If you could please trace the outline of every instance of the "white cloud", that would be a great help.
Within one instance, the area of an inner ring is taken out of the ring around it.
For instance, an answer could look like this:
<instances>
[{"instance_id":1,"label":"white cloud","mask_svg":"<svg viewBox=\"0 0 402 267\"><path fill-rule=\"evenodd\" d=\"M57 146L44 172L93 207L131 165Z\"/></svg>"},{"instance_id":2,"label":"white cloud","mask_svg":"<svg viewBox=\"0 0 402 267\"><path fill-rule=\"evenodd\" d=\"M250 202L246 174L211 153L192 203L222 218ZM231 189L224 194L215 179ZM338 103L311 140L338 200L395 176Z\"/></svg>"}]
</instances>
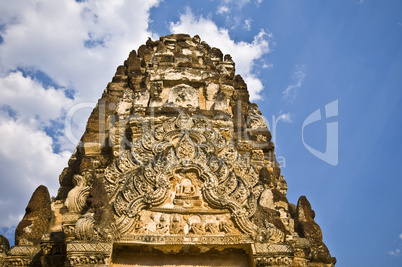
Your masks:
<instances>
[{"instance_id":1,"label":"white cloud","mask_svg":"<svg viewBox=\"0 0 402 267\"><path fill-rule=\"evenodd\" d=\"M219 5L217 12L215 13L220 14L228 13L230 12L228 7L224 5L220 6Z\"/></svg>"},{"instance_id":2,"label":"white cloud","mask_svg":"<svg viewBox=\"0 0 402 267\"><path fill-rule=\"evenodd\" d=\"M272 63L268 64L264 62L262 66L262 68L267 69L272 69L274 65Z\"/></svg>"},{"instance_id":3,"label":"white cloud","mask_svg":"<svg viewBox=\"0 0 402 267\"><path fill-rule=\"evenodd\" d=\"M278 120L282 120L284 122L290 123L294 121L292 119L293 115L289 113L282 113L281 111L282 114L278 116Z\"/></svg>"},{"instance_id":4,"label":"white cloud","mask_svg":"<svg viewBox=\"0 0 402 267\"><path fill-rule=\"evenodd\" d=\"M249 0L223 0L223 1L226 5L228 4L232 4L232 5L234 4L238 6L240 8L241 8L245 5L251 1Z\"/></svg>"},{"instance_id":5,"label":"white cloud","mask_svg":"<svg viewBox=\"0 0 402 267\"><path fill-rule=\"evenodd\" d=\"M292 84L289 85L283 92L283 98L292 102L293 101L294 101L298 92L298 89L301 87L306 74L305 73L305 67L303 66L296 66L297 69L292 76Z\"/></svg>"},{"instance_id":6,"label":"white cloud","mask_svg":"<svg viewBox=\"0 0 402 267\"><path fill-rule=\"evenodd\" d=\"M400 249L396 249L395 251L391 251L390 250L389 255L395 256L399 256L401 251Z\"/></svg>"},{"instance_id":7,"label":"white cloud","mask_svg":"<svg viewBox=\"0 0 402 267\"><path fill-rule=\"evenodd\" d=\"M244 22L243 29L248 30L246 31L250 31L251 29L251 21L253 20L249 19L246 19Z\"/></svg>"},{"instance_id":8,"label":"white cloud","mask_svg":"<svg viewBox=\"0 0 402 267\"><path fill-rule=\"evenodd\" d=\"M402 246L400 242L401 241L397 241L397 245L398 243L397 247L400 247L395 249L395 250L388 252L388 254L395 257L399 257L401 253L401 246ZM402 233L397 237L400 239L402 239Z\"/></svg>"},{"instance_id":9,"label":"white cloud","mask_svg":"<svg viewBox=\"0 0 402 267\"><path fill-rule=\"evenodd\" d=\"M248 85L251 100L256 100L261 99L259 93L263 88L262 82L253 72L253 67L256 60L261 58L266 53L270 52L269 45L269 39L271 35L264 32L264 30L261 30L258 35L254 36L254 40L250 43L242 41L236 42L230 38L228 30L223 28L218 28L214 22L201 16L196 18L189 8L185 13L180 16L180 20L176 23L172 22L170 24L170 31L173 33L188 33L195 36L197 34L211 46L220 48L224 54L231 54L232 57L236 64L237 73L241 74Z\"/></svg>"},{"instance_id":10,"label":"white cloud","mask_svg":"<svg viewBox=\"0 0 402 267\"><path fill-rule=\"evenodd\" d=\"M7 76L0 78L0 106L8 106L12 108L19 120L25 123L32 123L33 118L38 122L47 123L51 120L56 120L61 116L66 108L72 105L73 101L65 96L64 92L61 90L57 90L52 87L45 89L40 82L36 81L29 77L24 77L20 71L9 73Z\"/></svg>"}]
</instances>

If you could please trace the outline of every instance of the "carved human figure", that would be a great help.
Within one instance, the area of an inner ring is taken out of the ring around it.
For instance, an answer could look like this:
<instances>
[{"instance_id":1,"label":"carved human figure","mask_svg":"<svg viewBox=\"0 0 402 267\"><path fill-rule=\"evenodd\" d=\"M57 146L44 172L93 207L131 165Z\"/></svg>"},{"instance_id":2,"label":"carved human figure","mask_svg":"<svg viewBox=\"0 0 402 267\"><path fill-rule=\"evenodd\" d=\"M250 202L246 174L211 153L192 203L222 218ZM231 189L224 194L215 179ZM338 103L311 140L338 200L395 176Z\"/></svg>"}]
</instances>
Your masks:
<instances>
[{"instance_id":1,"label":"carved human figure","mask_svg":"<svg viewBox=\"0 0 402 267\"><path fill-rule=\"evenodd\" d=\"M266 208L275 209L275 206L273 200L273 194L270 188L266 185L264 185L264 190L261 194L259 201L259 204L264 207Z\"/></svg>"},{"instance_id":2,"label":"carved human figure","mask_svg":"<svg viewBox=\"0 0 402 267\"><path fill-rule=\"evenodd\" d=\"M205 227L205 231L210 233L213 234L219 234L219 225L216 223L206 223Z\"/></svg>"},{"instance_id":3,"label":"carved human figure","mask_svg":"<svg viewBox=\"0 0 402 267\"><path fill-rule=\"evenodd\" d=\"M170 234L184 234L184 227L182 223L181 218L179 215L174 215L171 221L170 226Z\"/></svg>"},{"instance_id":4,"label":"carved human figure","mask_svg":"<svg viewBox=\"0 0 402 267\"><path fill-rule=\"evenodd\" d=\"M159 223L157 223L156 228L156 232L159 234L167 234L169 231L169 225L167 224L165 215L161 215L159 219Z\"/></svg>"},{"instance_id":5,"label":"carved human figure","mask_svg":"<svg viewBox=\"0 0 402 267\"><path fill-rule=\"evenodd\" d=\"M193 120L190 116L189 114L188 114L184 111L183 110L175 120L174 122L175 126L179 128L180 129L190 129L193 125Z\"/></svg>"},{"instance_id":6,"label":"carved human figure","mask_svg":"<svg viewBox=\"0 0 402 267\"><path fill-rule=\"evenodd\" d=\"M135 224L134 227L136 233L146 233L147 231L147 224L144 224L142 221L142 220L141 216L138 216L138 219Z\"/></svg>"},{"instance_id":7,"label":"carved human figure","mask_svg":"<svg viewBox=\"0 0 402 267\"><path fill-rule=\"evenodd\" d=\"M205 234L205 227L203 223L192 223L191 226L191 231L195 234L200 235Z\"/></svg>"},{"instance_id":8,"label":"carved human figure","mask_svg":"<svg viewBox=\"0 0 402 267\"><path fill-rule=\"evenodd\" d=\"M181 186L178 182L175 187L175 190L176 194L180 194L180 192Z\"/></svg>"},{"instance_id":9,"label":"carved human figure","mask_svg":"<svg viewBox=\"0 0 402 267\"><path fill-rule=\"evenodd\" d=\"M224 219L222 220L220 220L219 224L219 228L221 232L229 233L234 231L234 227L232 222L230 220Z\"/></svg>"},{"instance_id":10,"label":"carved human figure","mask_svg":"<svg viewBox=\"0 0 402 267\"><path fill-rule=\"evenodd\" d=\"M187 133L181 138L181 139L178 143L176 149L177 154L179 158L183 158L190 159L194 158L196 151L195 143L192 140Z\"/></svg>"},{"instance_id":11,"label":"carved human figure","mask_svg":"<svg viewBox=\"0 0 402 267\"><path fill-rule=\"evenodd\" d=\"M151 97L155 99L160 99L160 95L162 91L163 87L163 85L159 82L153 82L155 83L151 83L150 87Z\"/></svg>"},{"instance_id":12,"label":"carved human figure","mask_svg":"<svg viewBox=\"0 0 402 267\"><path fill-rule=\"evenodd\" d=\"M184 179L182 183L181 184L181 188L180 193L186 195L191 195L195 194L195 190L196 191L194 186L189 179Z\"/></svg>"},{"instance_id":13,"label":"carved human figure","mask_svg":"<svg viewBox=\"0 0 402 267\"><path fill-rule=\"evenodd\" d=\"M197 207L201 207L202 203L201 197L197 185L192 183L197 180L197 174L189 172L191 173L186 173L182 176L179 174L177 174L177 178L180 182L175 186L175 191L176 193L172 204L186 208Z\"/></svg>"}]
</instances>

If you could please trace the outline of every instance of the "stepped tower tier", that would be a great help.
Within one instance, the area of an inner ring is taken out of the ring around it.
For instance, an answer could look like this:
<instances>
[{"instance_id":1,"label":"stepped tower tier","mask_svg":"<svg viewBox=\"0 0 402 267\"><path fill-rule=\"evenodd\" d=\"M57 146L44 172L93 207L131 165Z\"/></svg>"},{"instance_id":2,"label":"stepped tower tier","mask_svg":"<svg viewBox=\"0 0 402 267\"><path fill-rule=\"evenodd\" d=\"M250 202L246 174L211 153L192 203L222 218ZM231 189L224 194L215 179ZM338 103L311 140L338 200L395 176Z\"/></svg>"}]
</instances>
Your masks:
<instances>
[{"instance_id":1,"label":"stepped tower tier","mask_svg":"<svg viewBox=\"0 0 402 267\"><path fill-rule=\"evenodd\" d=\"M250 102L247 87L241 76L235 74L235 64L231 57L201 41L199 36L177 34L162 37L156 41L149 40L136 51L132 51L106 88L89 118L86 129L68 164L59 177L60 187L57 197L51 201L52 218L41 239L36 242L20 243L8 250L4 262L11 266L27 266L32 263L41 266L157 266L334 266L335 262L322 240L321 230L314 220L314 213L306 197L301 197L296 205L289 203L286 196L287 185L276 160L271 135L257 105ZM23 240L31 240L28 233Z\"/></svg>"}]
</instances>

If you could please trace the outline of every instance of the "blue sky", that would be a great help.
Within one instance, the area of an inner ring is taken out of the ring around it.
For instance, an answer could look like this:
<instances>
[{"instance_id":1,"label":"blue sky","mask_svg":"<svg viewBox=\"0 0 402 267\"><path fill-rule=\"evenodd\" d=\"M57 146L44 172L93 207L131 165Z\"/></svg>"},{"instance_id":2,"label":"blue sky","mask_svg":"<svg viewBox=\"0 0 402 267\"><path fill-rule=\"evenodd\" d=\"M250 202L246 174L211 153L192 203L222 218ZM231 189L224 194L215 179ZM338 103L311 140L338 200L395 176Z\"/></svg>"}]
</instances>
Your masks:
<instances>
[{"instance_id":1,"label":"blue sky","mask_svg":"<svg viewBox=\"0 0 402 267\"><path fill-rule=\"evenodd\" d=\"M282 161L282 173L287 181L289 202L296 203L299 195L306 195L316 213L316 220L322 228L325 242L338 261L337 266L402 266L402 186L400 157L402 86L402 2L395 0L343 0L339 1L321 0L285 0L158 1L122 1L20 0L10 1L0 0L0 140L0 232L13 241L13 232L34 189L41 184L48 186L53 196L57 193L58 178L83 130L91 109L112 77L117 66L122 64L130 51L139 47L150 35L153 39L175 32L185 32L191 35L199 34L202 40L233 56L237 71L245 78L254 102L258 104L275 137L277 158ZM327 141L327 125L338 125L338 156L331 154L332 159L337 158L338 163L334 166L311 154L304 144L325 153ZM326 118L325 105L337 100L337 116ZM315 110L320 110L322 119L302 128L303 123ZM65 124L66 114L74 114L72 126ZM76 113L70 112L78 105L79 109Z\"/></svg>"}]
</instances>

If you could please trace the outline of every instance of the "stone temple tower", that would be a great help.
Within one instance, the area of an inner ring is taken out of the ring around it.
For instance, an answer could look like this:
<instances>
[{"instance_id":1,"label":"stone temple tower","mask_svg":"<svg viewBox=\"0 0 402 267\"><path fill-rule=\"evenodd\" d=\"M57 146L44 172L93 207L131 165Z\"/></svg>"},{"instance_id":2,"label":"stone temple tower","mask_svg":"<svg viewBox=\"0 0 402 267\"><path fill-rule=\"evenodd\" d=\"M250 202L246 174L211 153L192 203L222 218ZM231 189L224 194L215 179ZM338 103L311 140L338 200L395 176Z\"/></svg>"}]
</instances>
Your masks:
<instances>
[{"instance_id":1,"label":"stone temple tower","mask_svg":"<svg viewBox=\"0 0 402 267\"><path fill-rule=\"evenodd\" d=\"M50 199L47 189L42 186L36 190L26 210L26 214L17 228L15 246L9 248L6 238L0 239L0 259L5 266L292 266L334 266L335 262L322 240L322 231L314 220L315 214L306 198L302 195L296 205L289 203L286 196L287 185L276 160L271 135L256 104L250 103L247 86L240 75L235 75L235 64L229 56L201 41L200 37L178 34L161 37L158 41L149 40L137 50L132 52L107 86L88 120L87 127L68 164L59 177L60 187L56 199Z\"/></svg>"}]
</instances>

